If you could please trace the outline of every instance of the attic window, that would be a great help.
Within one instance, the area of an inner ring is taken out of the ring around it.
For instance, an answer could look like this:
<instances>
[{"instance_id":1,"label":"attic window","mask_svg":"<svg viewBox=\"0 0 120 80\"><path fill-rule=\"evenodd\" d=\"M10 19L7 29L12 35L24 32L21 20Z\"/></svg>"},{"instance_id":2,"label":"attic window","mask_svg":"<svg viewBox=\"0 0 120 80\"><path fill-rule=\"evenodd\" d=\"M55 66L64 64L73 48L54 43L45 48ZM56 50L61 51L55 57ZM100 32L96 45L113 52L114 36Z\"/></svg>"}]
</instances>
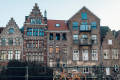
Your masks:
<instances>
[{"instance_id":1,"label":"attic window","mask_svg":"<svg viewBox=\"0 0 120 80\"><path fill-rule=\"evenodd\" d=\"M60 27L60 24L55 24L56 27Z\"/></svg>"},{"instance_id":2,"label":"attic window","mask_svg":"<svg viewBox=\"0 0 120 80\"><path fill-rule=\"evenodd\" d=\"M14 29L12 28L9 29L9 34L13 34L14 33Z\"/></svg>"}]
</instances>

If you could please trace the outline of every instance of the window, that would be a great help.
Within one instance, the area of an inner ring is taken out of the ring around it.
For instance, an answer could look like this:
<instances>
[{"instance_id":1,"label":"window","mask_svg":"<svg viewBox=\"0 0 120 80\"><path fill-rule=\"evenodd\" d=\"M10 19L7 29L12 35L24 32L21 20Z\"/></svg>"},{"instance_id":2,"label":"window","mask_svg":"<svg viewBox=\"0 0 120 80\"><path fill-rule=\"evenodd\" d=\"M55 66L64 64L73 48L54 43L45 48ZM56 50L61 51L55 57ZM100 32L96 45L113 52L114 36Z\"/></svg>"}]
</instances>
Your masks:
<instances>
[{"instance_id":1,"label":"window","mask_svg":"<svg viewBox=\"0 0 120 80\"><path fill-rule=\"evenodd\" d=\"M35 24L35 19L30 19L31 21L30 22L31 24Z\"/></svg>"},{"instance_id":2,"label":"window","mask_svg":"<svg viewBox=\"0 0 120 80\"><path fill-rule=\"evenodd\" d=\"M44 61L44 56L42 55L39 56L39 61L42 61L40 62Z\"/></svg>"},{"instance_id":3,"label":"window","mask_svg":"<svg viewBox=\"0 0 120 80\"><path fill-rule=\"evenodd\" d=\"M79 50L73 50L73 59L74 61L79 60Z\"/></svg>"},{"instance_id":4,"label":"window","mask_svg":"<svg viewBox=\"0 0 120 80\"><path fill-rule=\"evenodd\" d=\"M112 59L118 59L118 50L116 49L112 49Z\"/></svg>"},{"instance_id":5,"label":"window","mask_svg":"<svg viewBox=\"0 0 120 80\"><path fill-rule=\"evenodd\" d=\"M82 12L81 15L82 19L87 19L87 13L86 12Z\"/></svg>"},{"instance_id":6,"label":"window","mask_svg":"<svg viewBox=\"0 0 120 80\"><path fill-rule=\"evenodd\" d=\"M27 28L27 36L32 36L32 30L34 29L30 28Z\"/></svg>"},{"instance_id":7,"label":"window","mask_svg":"<svg viewBox=\"0 0 120 80\"><path fill-rule=\"evenodd\" d=\"M58 46L56 46L56 53L59 53L60 50Z\"/></svg>"},{"instance_id":8,"label":"window","mask_svg":"<svg viewBox=\"0 0 120 80\"><path fill-rule=\"evenodd\" d=\"M50 58L50 67L53 67L54 64L52 63L54 63L52 58L51 60Z\"/></svg>"},{"instance_id":9,"label":"window","mask_svg":"<svg viewBox=\"0 0 120 80\"><path fill-rule=\"evenodd\" d=\"M112 67L114 67L114 71L118 72L119 70L119 65L116 64Z\"/></svg>"},{"instance_id":10,"label":"window","mask_svg":"<svg viewBox=\"0 0 120 80\"><path fill-rule=\"evenodd\" d=\"M40 29L33 29L33 36L38 36L38 30Z\"/></svg>"},{"instance_id":11,"label":"window","mask_svg":"<svg viewBox=\"0 0 120 80\"><path fill-rule=\"evenodd\" d=\"M97 44L97 35L92 35L92 44Z\"/></svg>"},{"instance_id":12,"label":"window","mask_svg":"<svg viewBox=\"0 0 120 80\"><path fill-rule=\"evenodd\" d=\"M20 60L20 53L22 52L18 51L15 51L15 58L16 60Z\"/></svg>"},{"instance_id":13,"label":"window","mask_svg":"<svg viewBox=\"0 0 120 80\"><path fill-rule=\"evenodd\" d=\"M44 29L39 29L39 36L44 36Z\"/></svg>"},{"instance_id":14,"label":"window","mask_svg":"<svg viewBox=\"0 0 120 80\"><path fill-rule=\"evenodd\" d=\"M108 41L108 45L112 45L112 40L109 39Z\"/></svg>"},{"instance_id":15,"label":"window","mask_svg":"<svg viewBox=\"0 0 120 80\"><path fill-rule=\"evenodd\" d=\"M92 22L91 24L91 28L94 29L98 28L97 27L96 22Z\"/></svg>"},{"instance_id":16,"label":"window","mask_svg":"<svg viewBox=\"0 0 120 80\"><path fill-rule=\"evenodd\" d=\"M78 35L73 35L73 40L78 40Z\"/></svg>"},{"instance_id":17,"label":"window","mask_svg":"<svg viewBox=\"0 0 120 80\"><path fill-rule=\"evenodd\" d=\"M4 46L6 45L6 39L5 38L1 38L1 45Z\"/></svg>"},{"instance_id":18,"label":"window","mask_svg":"<svg viewBox=\"0 0 120 80\"><path fill-rule=\"evenodd\" d=\"M87 31L91 30L91 26L86 23L88 22L82 22L80 26L80 31Z\"/></svg>"},{"instance_id":19,"label":"window","mask_svg":"<svg viewBox=\"0 0 120 80\"><path fill-rule=\"evenodd\" d=\"M63 47L63 52L66 53L67 53L67 48L65 47Z\"/></svg>"},{"instance_id":20,"label":"window","mask_svg":"<svg viewBox=\"0 0 120 80\"><path fill-rule=\"evenodd\" d=\"M53 40L53 33L50 33L49 36L49 40Z\"/></svg>"},{"instance_id":21,"label":"window","mask_svg":"<svg viewBox=\"0 0 120 80\"><path fill-rule=\"evenodd\" d=\"M8 39L8 44L11 45L13 45L13 39L11 38Z\"/></svg>"},{"instance_id":22,"label":"window","mask_svg":"<svg viewBox=\"0 0 120 80\"><path fill-rule=\"evenodd\" d=\"M60 40L60 33L56 33L56 40Z\"/></svg>"},{"instance_id":23,"label":"window","mask_svg":"<svg viewBox=\"0 0 120 80\"><path fill-rule=\"evenodd\" d=\"M37 19L36 22L36 24L41 24L42 23L41 19Z\"/></svg>"},{"instance_id":24,"label":"window","mask_svg":"<svg viewBox=\"0 0 120 80\"><path fill-rule=\"evenodd\" d=\"M51 45L49 48L49 53L53 53L53 47Z\"/></svg>"},{"instance_id":25,"label":"window","mask_svg":"<svg viewBox=\"0 0 120 80\"><path fill-rule=\"evenodd\" d=\"M13 51L8 51L8 60L12 60L13 58Z\"/></svg>"},{"instance_id":26,"label":"window","mask_svg":"<svg viewBox=\"0 0 120 80\"><path fill-rule=\"evenodd\" d=\"M78 30L78 22L73 22L72 24L73 30Z\"/></svg>"},{"instance_id":27,"label":"window","mask_svg":"<svg viewBox=\"0 0 120 80\"><path fill-rule=\"evenodd\" d=\"M83 34L82 37L82 39L88 39L88 36L85 34Z\"/></svg>"},{"instance_id":28,"label":"window","mask_svg":"<svg viewBox=\"0 0 120 80\"><path fill-rule=\"evenodd\" d=\"M30 23L33 24L41 24L41 19L30 19Z\"/></svg>"},{"instance_id":29,"label":"window","mask_svg":"<svg viewBox=\"0 0 120 80\"><path fill-rule=\"evenodd\" d=\"M6 55L7 57L6 52L7 51L1 51L0 56L0 60L6 60Z\"/></svg>"},{"instance_id":30,"label":"window","mask_svg":"<svg viewBox=\"0 0 120 80\"><path fill-rule=\"evenodd\" d=\"M15 41L16 39L15 43L16 45L20 45L20 38L16 38Z\"/></svg>"},{"instance_id":31,"label":"window","mask_svg":"<svg viewBox=\"0 0 120 80\"><path fill-rule=\"evenodd\" d=\"M27 40L26 43L26 47L29 48L33 48L33 41L31 40Z\"/></svg>"},{"instance_id":32,"label":"window","mask_svg":"<svg viewBox=\"0 0 120 80\"><path fill-rule=\"evenodd\" d=\"M98 54L96 49L93 49L92 52L92 60L98 60Z\"/></svg>"},{"instance_id":33,"label":"window","mask_svg":"<svg viewBox=\"0 0 120 80\"><path fill-rule=\"evenodd\" d=\"M81 44L88 43L88 36L85 34L82 35L80 40Z\"/></svg>"},{"instance_id":34,"label":"window","mask_svg":"<svg viewBox=\"0 0 120 80\"><path fill-rule=\"evenodd\" d=\"M87 61L88 59L88 50L84 50L83 49L82 54L83 61Z\"/></svg>"},{"instance_id":35,"label":"window","mask_svg":"<svg viewBox=\"0 0 120 80\"><path fill-rule=\"evenodd\" d=\"M110 68L106 68L106 75L110 75Z\"/></svg>"},{"instance_id":36,"label":"window","mask_svg":"<svg viewBox=\"0 0 120 80\"><path fill-rule=\"evenodd\" d=\"M110 50L103 50L104 58L105 59L109 59L110 58L109 51Z\"/></svg>"},{"instance_id":37,"label":"window","mask_svg":"<svg viewBox=\"0 0 120 80\"><path fill-rule=\"evenodd\" d=\"M56 27L60 27L60 24L55 24Z\"/></svg>"},{"instance_id":38,"label":"window","mask_svg":"<svg viewBox=\"0 0 120 80\"><path fill-rule=\"evenodd\" d=\"M14 33L14 29L12 28L9 29L9 34L13 34Z\"/></svg>"},{"instance_id":39,"label":"window","mask_svg":"<svg viewBox=\"0 0 120 80\"><path fill-rule=\"evenodd\" d=\"M67 40L67 38L66 33L63 33L62 36L62 40Z\"/></svg>"},{"instance_id":40,"label":"window","mask_svg":"<svg viewBox=\"0 0 120 80\"><path fill-rule=\"evenodd\" d=\"M85 66L83 68L83 73L89 73L89 67Z\"/></svg>"}]
</instances>

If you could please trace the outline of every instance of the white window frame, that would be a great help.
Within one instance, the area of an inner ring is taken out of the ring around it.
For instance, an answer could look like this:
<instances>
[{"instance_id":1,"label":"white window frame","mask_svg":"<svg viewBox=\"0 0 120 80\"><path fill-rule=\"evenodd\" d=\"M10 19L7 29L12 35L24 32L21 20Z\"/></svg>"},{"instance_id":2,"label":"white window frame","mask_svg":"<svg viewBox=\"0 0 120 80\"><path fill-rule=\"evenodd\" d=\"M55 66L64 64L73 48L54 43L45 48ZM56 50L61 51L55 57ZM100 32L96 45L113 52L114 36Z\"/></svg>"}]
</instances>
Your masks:
<instances>
[{"instance_id":1,"label":"white window frame","mask_svg":"<svg viewBox=\"0 0 120 80\"><path fill-rule=\"evenodd\" d=\"M108 45L112 45L112 39L108 39Z\"/></svg>"},{"instance_id":2,"label":"white window frame","mask_svg":"<svg viewBox=\"0 0 120 80\"><path fill-rule=\"evenodd\" d=\"M89 60L88 51L87 49L83 50L82 51L82 57L83 61L88 61Z\"/></svg>"},{"instance_id":3,"label":"white window frame","mask_svg":"<svg viewBox=\"0 0 120 80\"><path fill-rule=\"evenodd\" d=\"M88 66L83 66L83 73L89 73L90 69Z\"/></svg>"},{"instance_id":4,"label":"white window frame","mask_svg":"<svg viewBox=\"0 0 120 80\"><path fill-rule=\"evenodd\" d=\"M13 58L13 51L9 50L11 51L8 51L8 60L12 60Z\"/></svg>"},{"instance_id":5,"label":"white window frame","mask_svg":"<svg viewBox=\"0 0 120 80\"><path fill-rule=\"evenodd\" d=\"M97 34L96 36L95 34L91 36L92 40L94 40L94 43L92 44L97 44Z\"/></svg>"},{"instance_id":6,"label":"white window frame","mask_svg":"<svg viewBox=\"0 0 120 80\"><path fill-rule=\"evenodd\" d=\"M73 61L78 61L79 59L79 50L73 50Z\"/></svg>"},{"instance_id":7,"label":"white window frame","mask_svg":"<svg viewBox=\"0 0 120 80\"><path fill-rule=\"evenodd\" d=\"M78 40L78 35L76 34L73 35L73 40Z\"/></svg>"},{"instance_id":8,"label":"white window frame","mask_svg":"<svg viewBox=\"0 0 120 80\"><path fill-rule=\"evenodd\" d=\"M108 66L106 69L106 75L110 75L110 68Z\"/></svg>"},{"instance_id":9,"label":"white window frame","mask_svg":"<svg viewBox=\"0 0 120 80\"><path fill-rule=\"evenodd\" d=\"M118 49L112 49L112 59L118 59Z\"/></svg>"},{"instance_id":10,"label":"white window frame","mask_svg":"<svg viewBox=\"0 0 120 80\"><path fill-rule=\"evenodd\" d=\"M110 57L109 50L105 49L104 51L103 49L103 55L104 59L110 59ZM106 56L105 57L105 55L106 55Z\"/></svg>"},{"instance_id":11,"label":"white window frame","mask_svg":"<svg viewBox=\"0 0 120 80\"><path fill-rule=\"evenodd\" d=\"M92 60L96 60L97 62L98 58L98 50L96 49L92 49Z\"/></svg>"},{"instance_id":12,"label":"white window frame","mask_svg":"<svg viewBox=\"0 0 120 80\"><path fill-rule=\"evenodd\" d=\"M20 60L20 57L21 51L17 50L15 52L15 58L16 60Z\"/></svg>"},{"instance_id":13,"label":"white window frame","mask_svg":"<svg viewBox=\"0 0 120 80\"><path fill-rule=\"evenodd\" d=\"M49 62L50 67L53 67L54 66L53 59L50 59L50 64Z\"/></svg>"},{"instance_id":14,"label":"white window frame","mask_svg":"<svg viewBox=\"0 0 120 80\"><path fill-rule=\"evenodd\" d=\"M6 55L7 57L6 52L7 51L1 51L0 56L0 60L6 60Z\"/></svg>"}]
</instances>

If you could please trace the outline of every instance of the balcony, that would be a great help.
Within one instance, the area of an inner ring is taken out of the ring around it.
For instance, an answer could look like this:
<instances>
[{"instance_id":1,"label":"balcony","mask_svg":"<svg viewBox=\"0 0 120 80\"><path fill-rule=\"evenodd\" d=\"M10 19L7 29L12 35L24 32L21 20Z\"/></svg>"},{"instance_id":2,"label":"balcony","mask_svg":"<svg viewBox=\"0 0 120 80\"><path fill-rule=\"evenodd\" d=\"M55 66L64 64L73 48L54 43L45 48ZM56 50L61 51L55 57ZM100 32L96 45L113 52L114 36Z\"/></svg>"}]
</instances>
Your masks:
<instances>
[{"instance_id":1,"label":"balcony","mask_svg":"<svg viewBox=\"0 0 120 80\"><path fill-rule=\"evenodd\" d=\"M79 40L73 40L74 45L75 44L79 44Z\"/></svg>"},{"instance_id":2,"label":"balcony","mask_svg":"<svg viewBox=\"0 0 120 80\"><path fill-rule=\"evenodd\" d=\"M90 39L80 39L80 46L91 46L92 44Z\"/></svg>"},{"instance_id":3,"label":"balcony","mask_svg":"<svg viewBox=\"0 0 120 80\"><path fill-rule=\"evenodd\" d=\"M91 32L91 25L80 25L80 32Z\"/></svg>"}]
</instances>

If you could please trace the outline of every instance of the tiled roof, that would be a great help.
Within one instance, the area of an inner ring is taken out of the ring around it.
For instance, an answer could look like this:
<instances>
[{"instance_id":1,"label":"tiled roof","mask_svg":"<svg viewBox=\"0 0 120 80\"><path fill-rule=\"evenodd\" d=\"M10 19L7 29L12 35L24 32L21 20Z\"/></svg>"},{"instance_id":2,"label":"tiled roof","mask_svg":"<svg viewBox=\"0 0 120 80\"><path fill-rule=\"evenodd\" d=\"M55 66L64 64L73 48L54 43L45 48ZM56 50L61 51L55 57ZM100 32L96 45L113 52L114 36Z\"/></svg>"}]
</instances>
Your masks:
<instances>
[{"instance_id":1,"label":"tiled roof","mask_svg":"<svg viewBox=\"0 0 120 80\"><path fill-rule=\"evenodd\" d=\"M68 29L67 25L65 21L66 20L48 20L47 25L48 23L48 30L52 30L55 31L53 30L60 31L68 30ZM61 25L58 27L56 27L56 23L57 24Z\"/></svg>"},{"instance_id":2,"label":"tiled roof","mask_svg":"<svg viewBox=\"0 0 120 80\"><path fill-rule=\"evenodd\" d=\"M4 27L0 27L0 33L3 31Z\"/></svg>"}]
</instances>

